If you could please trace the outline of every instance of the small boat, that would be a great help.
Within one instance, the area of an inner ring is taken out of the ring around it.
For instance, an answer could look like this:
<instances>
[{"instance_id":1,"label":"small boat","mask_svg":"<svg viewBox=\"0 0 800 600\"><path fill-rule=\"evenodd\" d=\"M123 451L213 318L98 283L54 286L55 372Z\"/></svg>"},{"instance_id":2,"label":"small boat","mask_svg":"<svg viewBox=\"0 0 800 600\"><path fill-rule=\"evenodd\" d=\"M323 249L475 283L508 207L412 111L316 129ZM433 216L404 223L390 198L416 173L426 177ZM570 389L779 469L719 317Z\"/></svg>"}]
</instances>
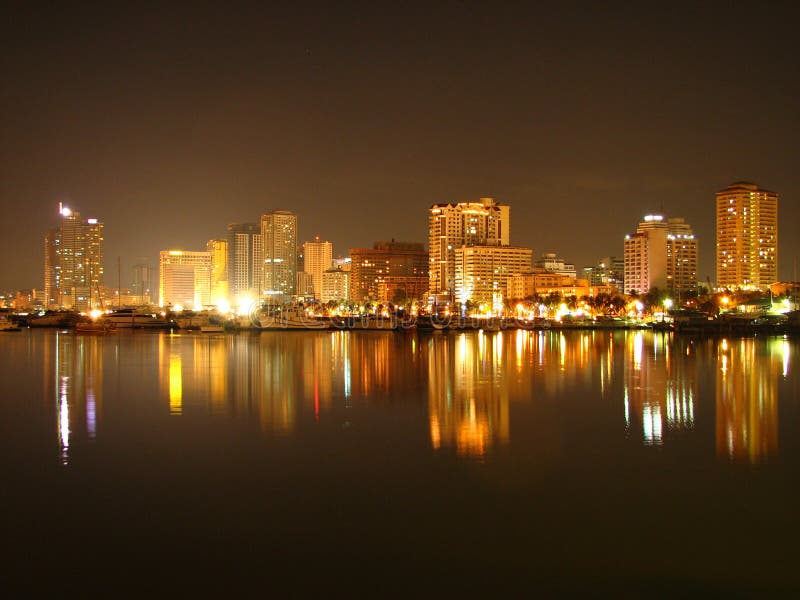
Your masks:
<instances>
[{"instance_id":1,"label":"small boat","mask_svg":"<svg viewBox=\"0 0 800 600\"><path fill-rule=\"evenodd\" d=\"M210 323L205 325L201 325L199 329L201 333L224 333L224 326L217 324Z\"/></svg>"},{"instance_id":2,"label":"small boat","mask_svg":"<svg viewBox=\"0 0 800 600\"><path fill-rule=\"evenodd\" d=\"M135 309L126 309L122 308L111 312L103 317L103 320L114 325L116 328L135 329L143 329L147 328L164 329L171 327L171 323L164 318L151 313L140 312Z\"/></svg>"},{"instance_id":3,"label":"small boat","mask_svg":"<svg viewBox=\"0 0 800 600\"><path fill-rule=\"evenodd\" d=\"M256 317L260 330L278 330L282 331L291 330L322 330L329 329L331 325L330 321L320 320L307 315L303 306L299 305L284 305L279 308L273 307L263 310Z\"/></svg>"},{"instance_id":4,"label":"small boat","mask_svg":"<svg viewBox=\"0 0 800 600\"><path fill-rule=\"evenodd\" d=\"M0 319L0 332L7 332L20 331L21 329L17 324L3 316Z\"/></svg>"},{"instance_id":5,"label":"small boat","mask_svg":"<svg viewBox=\"0 0 800 600\"><path fill-rule=\"evenodd\" d=\"M48 311L40 315L36 315L29 318L28 323L29 327L70 327L74 325L78 318L78 314L70 311Z\"/></svg>"}]
</instances>

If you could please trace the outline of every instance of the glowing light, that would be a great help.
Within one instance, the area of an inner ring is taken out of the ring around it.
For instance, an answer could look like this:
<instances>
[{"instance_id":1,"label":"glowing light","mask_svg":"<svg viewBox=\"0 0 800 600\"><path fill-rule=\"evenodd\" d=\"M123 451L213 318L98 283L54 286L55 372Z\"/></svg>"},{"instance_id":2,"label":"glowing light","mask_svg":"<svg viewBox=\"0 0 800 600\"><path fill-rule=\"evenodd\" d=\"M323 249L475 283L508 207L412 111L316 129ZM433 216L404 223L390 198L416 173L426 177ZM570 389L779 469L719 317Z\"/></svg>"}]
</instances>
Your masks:
<instances>
[{"instance_id":1,"label":"glowing light","mask_svg":"<svg viewBox=\"0 0 800 600\"><path fill-rule=\"evenodd\" d=\"M673 300L666 298L663 303L665 308L668 309L672 308L673 304Z\"/></svg>"},{"instance_id":2,"label":"glowing light","mask_svg":"<svg viewBox=\"0 0 800 600\"><path fill-rule=\"evenodd\" d=\"M95 320L100 317L103 313L103 311L96 309L90 311L89 316L94 320Z\"/></svg>"},{"instance_id":3,"label":"glowing light","mask_svg":"<svg viewBox=\"0 0 800 600\"><path fill-rule=\"evenodd\" d=\"M184 309L182 305L180 304L176 304L174 305L173 306L173 312L182 312Z\"/></svg>"},{"instance_id":4,"label":"glowing light","mask_svg":"<svg viewBox=\"0 0 800 600\"><path fill-rule=\"evenodd\" d=\"M60 214L64 217L69 217L72 215L72 211L67 207L65 206L60 209Z\"/></svg>"}]
</instances>

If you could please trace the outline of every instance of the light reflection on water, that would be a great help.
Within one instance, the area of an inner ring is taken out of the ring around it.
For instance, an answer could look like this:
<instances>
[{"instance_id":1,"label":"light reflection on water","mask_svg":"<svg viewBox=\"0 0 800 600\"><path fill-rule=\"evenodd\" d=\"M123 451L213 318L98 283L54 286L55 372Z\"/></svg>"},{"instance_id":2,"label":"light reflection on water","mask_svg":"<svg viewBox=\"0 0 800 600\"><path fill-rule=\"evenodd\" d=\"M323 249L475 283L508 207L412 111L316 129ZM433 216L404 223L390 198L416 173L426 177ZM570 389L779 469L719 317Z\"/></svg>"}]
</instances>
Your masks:
<instances>
[{"instance_id":1,"label":"light reflection on water","mask_svg":"<svg viewBox=\"0 0 800 600\"><path fill-rule=\"evenodd\" d=\"M515 429L514 407L565 402L602 403L618 414L618 435L646 446L665 447L688 435L708 435L710 427L699 433L694 430L701 403L714 408L713 429L717 457L730 462L760 463L778 455L778 382L796 378L797 343L784 338L693 340L646 332L474 332L426 335L409 333L336 331L226 335L122 334L100 338L59 332L29 334L40 347L45 376L45 399L53 405L61 461L69 465L71 444L102 435L104 398L127 367L125 357L133 357L143 381L157 377L157 397L148 399L166 416L209 415L214 418L235 417L255 418L265 435L295 436L311 425L334 419L350 422L350 412L398 403L427 406L427 423L422 424L432 452L451 451L462 457L481 460L499 448L527 442L525 429Z\"/></svg>"}]
</instances>

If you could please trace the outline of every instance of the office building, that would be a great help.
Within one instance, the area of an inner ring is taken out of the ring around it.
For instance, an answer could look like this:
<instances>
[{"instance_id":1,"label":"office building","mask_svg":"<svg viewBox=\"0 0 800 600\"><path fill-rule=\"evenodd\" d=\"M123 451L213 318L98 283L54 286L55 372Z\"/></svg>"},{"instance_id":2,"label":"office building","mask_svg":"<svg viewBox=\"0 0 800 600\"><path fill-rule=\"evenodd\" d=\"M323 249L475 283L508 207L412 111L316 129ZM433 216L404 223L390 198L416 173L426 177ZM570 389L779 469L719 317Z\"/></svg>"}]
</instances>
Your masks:
<instances>
[{"instance_id":1,"label":"office building","mask_svg":"<svg viewBox=\"0 0 800 600\"><path fill-rule=\"evenodd\" d=\"M721 288L743 288L764 289L778 280L778 194L761 188L756 184L745 182L737 182L716 193L716 253L717 285Z\"/></svg>"},{"instance_id":2,"label":"office building","mask_svg":"<svg viewBox=\"0 0 800 600\"><path fill-rule=\"evenodd\" d=\"M132 267L131 290L131 295L136 298L133 304L151 304L155 299L154 297L158 287L157 271L153 266L146 258L143 258Z\"/></svg>"},{"instance_id":3,"label":"office building","mask_svg":"<svg viewBox=\"0 0 800 600\"><path fill-rule=\"evenodd\" d=\"M381 300L381 288L383 284L384 295L403 296L409 299L419 299L428 288L428 254L421 243L398 242L393 240L389 242L376 242L372 249L362 248L350 249L350 299L355 302L371 300ZM398 287L402 290L398 293L391 292ZM383 300L392 301L384 296Z\"/></svg>"},{"instance_id":4,"label":"office building","mask_svg":"<svg viewBox=\"0 0 800 600\"><path fill-rule=\"evenodd\" d=\"M537 269L574 278L578 277L576 271L574 264L566 263L564 259L560 257L555 253L544 253L534 262L534 268Z\"/></svg>"},{"instance_id":5,"label":"office building","mask_svg":"<svg viewBox=\"0 0 800 600\"><path fill-rule=\"evenodd\" d=\"M616 290L621 291L625 290L624 283L624 259L613 256L600 258L595 266L583 268L584 278L587 279L591 286L607 286Z\"/></svg>"}]
</instances>

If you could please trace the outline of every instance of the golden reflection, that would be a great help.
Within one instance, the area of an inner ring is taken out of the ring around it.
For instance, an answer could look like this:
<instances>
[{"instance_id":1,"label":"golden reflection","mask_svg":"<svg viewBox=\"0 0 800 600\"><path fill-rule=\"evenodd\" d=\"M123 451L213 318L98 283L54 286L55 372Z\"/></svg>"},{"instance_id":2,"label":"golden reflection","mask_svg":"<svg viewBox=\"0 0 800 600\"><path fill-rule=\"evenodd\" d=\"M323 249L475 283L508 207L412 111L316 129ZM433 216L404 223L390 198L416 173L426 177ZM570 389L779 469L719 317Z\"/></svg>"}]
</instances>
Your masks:
<instances>
[{"instance_id":1,"label":"golden reflection","mask_svg":"<svg viewBox=\"0 0 800 600\"><path fill-rule=\"evenodd\" d=\"M447 336L434 336L428 339L427 355L428 365L429 424L432 448L454 448L461 457L483 457L494 443L507 444L509 439L509 370L503 359L504 336L500 335L487 335L480 332L459 334L454 343ZM493 360L486 360L487 354ZM523 359L517 356L515 362Z\"/></svg>"},{"instance_id":2,"label":"golden reflection","mask_svg":"<svg viewBox=\"0 0 800 600\"><path fill-rule=\"evenodd\" d=\"M626 430L629 434L635 429L640 430L643 445L659 446L663 444L667 431L676 432L694 429L695 420L695 403L697 395L697 377L695 361L688 358L683 347L693 343L682 338L667 339L660 333L649 334L654 338L652 344L645 344L645 336L642 332L626 333L626 359L624 365L624 382L623 401ZM671 346L675 346L675 353L666 350Z\"/></svg>"},{"instance_id":3,"label":"golden reflection","mask_svg":"<svg viewBox=\"0 0 800 600\"><path fill-rule=\"evenodd\" d=\"M102 342L94 337L83 336L57 331L46 338L43 350L45 381L45 399L48 404L52 403L55 413L55 425L62 464L68 465L70 460L70 448L75 444L75 440L93 440L97 437L102 411L103 385L102 350Z\"/></svg>"},{"instance_id":4,"label":"golden reflection","mask_svg":"<svg viewBox=\"0 0 800 600\"><path fill-rule=\"evenodd\" d=\"M180 354L171 354L169 358L169 406L171 415L182 415L182 363Z\"/></svg>"},{"instance_id":5,"label":"golden reflection","mask_svg":"<svg viewBox=\"0 0 800 600\"><path fill-rule=\"evenodd\" d=\"M778 371L775 363L781 359L772 352L767 352L762 341L754 339L722 340L718 354L721 367L717 372L716 385L716 446L718 456L725 457L733 462L758 463L778 454ZM780 341L768 342L773 349Z\"/></svg>"}]
</instances>

